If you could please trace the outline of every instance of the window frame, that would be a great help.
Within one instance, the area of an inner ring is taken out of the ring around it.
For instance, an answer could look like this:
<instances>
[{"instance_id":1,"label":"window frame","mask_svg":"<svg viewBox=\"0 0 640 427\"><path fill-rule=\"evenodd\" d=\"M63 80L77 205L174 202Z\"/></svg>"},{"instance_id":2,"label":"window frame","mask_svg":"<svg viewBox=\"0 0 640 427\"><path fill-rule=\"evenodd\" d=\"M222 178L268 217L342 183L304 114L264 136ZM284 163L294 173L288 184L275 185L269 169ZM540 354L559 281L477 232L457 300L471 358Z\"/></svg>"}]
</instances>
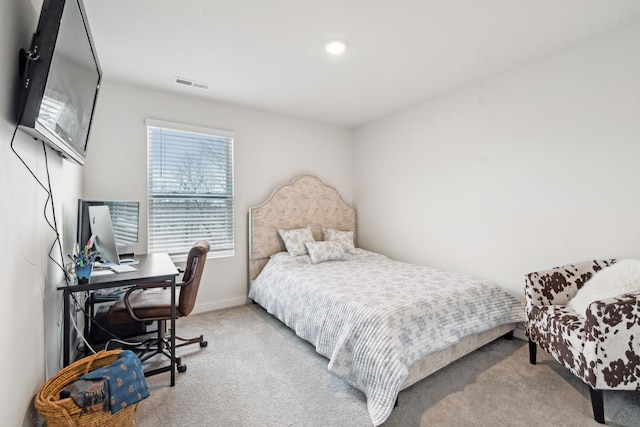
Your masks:
<instances>
[{"instance_id":1,"label":"window frame","mask_svg":"<svg viewBox=\"0 0 640 427\"><path fill-rule=\"evenodd\" d=\"M231 193L229 198L231 202L231 212L230 216L231 224L231 230L229 230L231 235L231 249L216 250L213 247L208 256L213 258L226 257L230 257L235 255L235 231L236 227L235 214L235 132L225 130L192 125L187 124L154 119L147 118L145 123L147 135L147 166L146 173L147 181L146 185L147 193L147 252L151 254L151 238L152 234L151 225L152 206L151 201L153 197L151 193L151 179L150 175L151 151L150 128L156 128L192 134L199 134L211 137L222 138L230 140L230 147L227 153L230 157L230 164L231 172L227 171L227 175L231 177ZM183 253L169 253L174 262L182 262L186 261L188 253L188 249ZM207 240L207 235L201 238ZM192 199L197 199L196 195Z\"/></svg>"}]
</instances>

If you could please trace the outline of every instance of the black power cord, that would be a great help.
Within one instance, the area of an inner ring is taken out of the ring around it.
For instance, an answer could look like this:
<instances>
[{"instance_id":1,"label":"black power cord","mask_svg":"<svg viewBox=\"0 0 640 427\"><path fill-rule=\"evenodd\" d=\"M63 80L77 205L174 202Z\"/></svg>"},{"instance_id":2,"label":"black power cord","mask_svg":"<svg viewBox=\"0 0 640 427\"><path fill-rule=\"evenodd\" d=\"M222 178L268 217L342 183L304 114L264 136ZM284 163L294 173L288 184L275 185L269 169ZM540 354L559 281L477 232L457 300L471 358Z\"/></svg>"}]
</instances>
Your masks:
<instances>
[{"instance_id":1,"label":"black power cord","mask_svg":"<svg viewBox=\"0 0 640 427\"><path fill-rule=\"evenodd\" d=\"M55 234L55 238L50 247L49 246L48 257L63 273L66 286L69 287L71 279L69 273L64 266L64 253L60 236L58 230L53 193L48 161L48 155L46 145L43 140L42 143L45 161L45 167L47 179L47 186L42 182L18 152L14 146L18 129L20 125L24 111L23 97L20 102L17 120L11 139L10 146L13 152L34 179L47 195L43 210L43 215L46 222L49 227ZM125 344L136 345L140 343L134 343L124 342L118 337L98 323L93 317L88 316L84 308L80 303L73 292L70 292L75 305L84 313L85 319L89 318L91 322L113 339ZM20 54L20 68L21 76L26 76L28 72L29 64L33 61L39 60L39 56L34 52L22 50ZM47 215L47 208L50 202L53 218L53 223ZM54 258L53 252L57 245L60 257L60 261ZM26 80L24 88L28 87L29 83Z\"/></svg>"},{"instance_id":2,"label":"black power cord","mask_svg":"<svg viewBox=\"0 0 640 427\"><path fill-rule=\"evenodd\" d=\"M57 246L61 260L65 259L60 234L58 231L54 199L48 160L48 154L46 145L43 141L42 144L45 160L45 167L47 179L47 186L41 181L18 152L15 149L14 145L22 113L22 110L18 119L18 123L14 130L11 141L11 149L40 187L45 191L47 198L44 205L43 214L45 220L50 229L54 232L55 236L54 240L49 248L48 257L60 270L64 274L65 286L71 286L71 278L63 263L57 260L54 256L53 251ZM81 311L85 317L91 321L93 325L109 336L113 342L118 342L126 345L135 346L141 343L121 340L118 336L114 334L86 313L86 310L77 298L74 292L70 292L75 307ZM50 203L53 217L51 221L47 214L47 208Z\"/></svg>"},{"instance_id":3,"label":"black power cord","mask_svg":"<svg viewBox=\"0 0 640 427\"><path fill-rule=\"evenodd\" d=\"M14 146L16 135L22 120L24 106L23 103L25 98L22 97L19 107L17 123L13 132L10 145L12 151L39 185L46 192L47 196L44 206L43 215L48 225L54 232L56 237L49 250L48 257L61 269L68 285L69 279L68 274L61 263L54 259L52 253L56 243L60 252L61 261L63 258L63 252L59 235L55 213L55 206L53 202L53 195L49 170L46 146L42 143L45 159L45 165L47 176L47 185L46 187L16 150ZM31 62L40 59L36 52L27 51L21 50L20 54L21 64L21 74L24 76L28 75L28 69ZM47 215L47 205L51 202L53 218L53 224L49 219ZM25 89L29 84L28 80L25 84Z\"/></svg>"}]
</instances>

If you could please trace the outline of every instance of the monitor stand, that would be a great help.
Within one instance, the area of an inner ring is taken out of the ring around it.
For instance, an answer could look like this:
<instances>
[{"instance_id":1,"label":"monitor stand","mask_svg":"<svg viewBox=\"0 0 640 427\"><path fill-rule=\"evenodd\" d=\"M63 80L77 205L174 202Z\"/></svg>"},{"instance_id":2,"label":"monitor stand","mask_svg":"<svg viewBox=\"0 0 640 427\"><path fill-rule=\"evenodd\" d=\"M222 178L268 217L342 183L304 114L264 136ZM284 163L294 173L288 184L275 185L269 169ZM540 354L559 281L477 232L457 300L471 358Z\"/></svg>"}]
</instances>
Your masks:
<instances>
[{"instance_id":1,"label":"monitor stand","mask_svg":"<svg viewBox=\"0 0 640 427\"><path fill-rule=\"evenodd\" d=\"M132 251L131 253L127 253L119 254L120 265L121 264L137 264L138 261L134 258L134 254Z\"/></svg>"}]
</instances>

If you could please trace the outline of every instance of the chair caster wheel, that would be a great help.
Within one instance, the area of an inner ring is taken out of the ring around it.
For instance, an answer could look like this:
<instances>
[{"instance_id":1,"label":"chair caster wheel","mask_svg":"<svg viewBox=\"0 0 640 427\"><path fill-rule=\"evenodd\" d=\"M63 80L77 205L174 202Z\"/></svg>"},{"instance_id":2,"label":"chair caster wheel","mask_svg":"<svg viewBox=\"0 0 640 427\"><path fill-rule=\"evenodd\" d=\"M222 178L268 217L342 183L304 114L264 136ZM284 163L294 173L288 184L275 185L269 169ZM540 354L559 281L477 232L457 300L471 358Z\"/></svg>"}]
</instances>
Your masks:
<instances>
[{"instance_id":1,"label":"chair caster wheel","mask_svg":"<svg viewBox=\"0 0 640 427\"><path fill-rule=\"evenodd\" d=\"M177 370L179 373L183 373L186 372L187 368L187 365L186 365L182 364L184 365L179 365L177 366Z\"/></svg>"},{"instance_id":2,"label":"chair caster wheel","mask_svg":"<svg viewBox=\"0 0 640 427\"><path fill-rule=\"evenodd\" d=\"M201 342L200 343L200 347L202 348L207 347L208 343L207 341L203 341Z\"/></svg>"}]
</instances>

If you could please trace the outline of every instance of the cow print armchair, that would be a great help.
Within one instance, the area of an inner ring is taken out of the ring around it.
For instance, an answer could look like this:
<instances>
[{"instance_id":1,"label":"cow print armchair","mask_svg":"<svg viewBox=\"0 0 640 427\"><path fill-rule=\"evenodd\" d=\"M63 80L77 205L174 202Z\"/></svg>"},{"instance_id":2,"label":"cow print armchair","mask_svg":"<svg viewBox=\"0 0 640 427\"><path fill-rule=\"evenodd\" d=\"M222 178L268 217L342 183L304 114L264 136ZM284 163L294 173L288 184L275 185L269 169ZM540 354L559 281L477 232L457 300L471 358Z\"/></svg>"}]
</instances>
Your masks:
<instances>
[{"instance_id":1,"label":"cow print armchair","mask_svg":"<svg viewBox=\"0 0 640 427\"><path fill-rule=\"evenodd\" d=\"M525 282L526 315L525 332L529 339L530 364L536 364L536 348L540 347L589 386L594 417L597 422L604 423L604 411L602 391L607 389L624 390L640 390L640 292L614 296L592 302L587 307L585 313L579 313L572 308L570 301L595 273L616 263L616 259L580 262L526 275Z\"/></svg>"}]
</instances>

